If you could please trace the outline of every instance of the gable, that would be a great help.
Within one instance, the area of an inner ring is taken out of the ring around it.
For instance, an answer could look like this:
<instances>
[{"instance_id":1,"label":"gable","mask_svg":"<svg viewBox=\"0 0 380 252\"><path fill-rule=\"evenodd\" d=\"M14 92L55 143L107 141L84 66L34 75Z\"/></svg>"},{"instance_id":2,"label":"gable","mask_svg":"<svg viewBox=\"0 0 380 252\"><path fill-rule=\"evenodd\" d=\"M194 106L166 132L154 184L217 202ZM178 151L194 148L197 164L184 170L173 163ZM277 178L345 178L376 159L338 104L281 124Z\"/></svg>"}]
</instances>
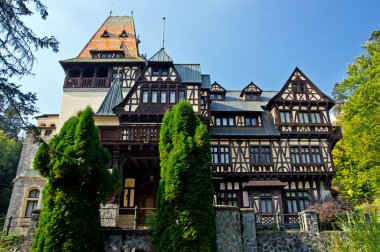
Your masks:
<instances>
[{"instance_id":1,"label":"gable","mask_svg":"<svg viewBox=\"0 0 380 252\"><path fill-rule=\"evenodd\" d=\"M242 97L244 93L254 93L261 94L262 92L262 90L256 85L252 82L250 82L242 91L241 95Z\"/></svg>"},{"instance_id":2,"label":"gable","mask_svg":"<svg viewBox=\"0 0 380 252\"><path fill-rule=\"evenodd\" d=\"M275 102L294 102L303 103L301 102L326 104L330 107L333 107L334 101L320 90L300 69L296 68L291 75L279 93L271 99L267 106L269 106Z\"/></svg>"},{"instance_id":3,"label":"gable","mask_svg":"<svg viewBox=\"0 0 380 252\"><path fill-rule=\"evenodd\" d=\"M216 82L214 82L211 86L210 92L221 92L225 93L226 91L221 85Z\"/></svg>"}]
</instances>

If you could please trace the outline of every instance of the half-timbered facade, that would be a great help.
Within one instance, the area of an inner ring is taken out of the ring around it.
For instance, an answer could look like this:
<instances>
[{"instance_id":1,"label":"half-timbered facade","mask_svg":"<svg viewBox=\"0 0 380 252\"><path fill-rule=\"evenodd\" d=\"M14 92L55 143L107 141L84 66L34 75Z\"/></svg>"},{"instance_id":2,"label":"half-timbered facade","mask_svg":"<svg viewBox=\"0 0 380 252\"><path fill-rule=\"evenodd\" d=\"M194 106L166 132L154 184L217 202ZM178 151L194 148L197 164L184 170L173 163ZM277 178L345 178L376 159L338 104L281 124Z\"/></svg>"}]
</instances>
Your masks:
<instances>
[{"instance_id":1,"label":"half-timbered facade","mask_svg":"<svg viewBox=\"0 0 380 252\"><path fill-rule=\"evenodd\" d=\"M139 54L137 37L132 17L121 17L109 16L76 58L60 61L65 73L61 110L59 115L45 115L37 118L37 125L46 136L57 134L65 121L71 116L80 113L85 106L90 105L96 113L95 121L99 128L99 138L112 155L112 166L118 168L123 181L123 188L118 200L121 215L129 214L128 209L137 206L144 208L155 208L160 170L158 148L159 131L164 113L184 98L192 105L195 113L208 126L211 139L212 172L215 190L215 204L237 206L243 208L253 208L260 214L296 213L305 209L313 202L325 200L331 197L331 183L334 173L331 150L340 137L340 129L332 126L329 116L329 111L335 103L316 87L299 68L295 69L280 91L268 91L252 82L241 86L241 90L228 90L219 83L211 83L210 75L202 74L200 64L179 64L173 61L163 48L148 59ZM32 191L41 189L44 182L32 169L30 161L36 150L29 142L24 147L25 154L20 162L8 215L24 216L31 211L23 201L27 202ZM39 205L34 198L34 206ZM32 181L38 181L37 187Z\"/></svg>"}]
</instances>

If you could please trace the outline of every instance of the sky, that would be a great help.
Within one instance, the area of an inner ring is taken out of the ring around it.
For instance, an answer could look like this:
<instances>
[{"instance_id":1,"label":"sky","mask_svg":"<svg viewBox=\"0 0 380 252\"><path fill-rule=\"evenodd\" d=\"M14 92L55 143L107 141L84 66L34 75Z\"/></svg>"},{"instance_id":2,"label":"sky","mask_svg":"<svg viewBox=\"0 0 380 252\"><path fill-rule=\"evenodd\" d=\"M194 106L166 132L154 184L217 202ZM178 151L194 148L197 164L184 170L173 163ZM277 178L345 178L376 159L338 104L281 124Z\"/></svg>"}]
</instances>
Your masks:
<instances>
[{"instance_id":1,"label":"sky","mask_svg":"<svg viewBox=\"0 0 380 252\"><path fill-rule=\"evenodd\" d=\"M60 51L54 54L51 50L38 50L36 54L38 61L33 67L34 76L26 77L15 81L23 90L37 93L38 100L37 105L41 114L50 114L59 113L64 81L64 72L58 61L76 57L89 40L112 11L112 15L130 15L133 10L137 36L142 40L138 50L149 58L162 47L162 17L166 17L165 42L165 49L175 63L199 63L203 74L210 74L212 82L216 81L228 90L242 90L251 80L264 91L279 91L297 65L323 92L330 96L335 83L342 81L346 74L347 65L365 51L361 47L368 39L372 31L380 29L380 0L371 0L241 0L124 0L67 0L63 1L43 1L47 4L49 15L46 21L34 15L23 20L40 36L54 36L60 41Z\"/></svg>"}]
</instances>

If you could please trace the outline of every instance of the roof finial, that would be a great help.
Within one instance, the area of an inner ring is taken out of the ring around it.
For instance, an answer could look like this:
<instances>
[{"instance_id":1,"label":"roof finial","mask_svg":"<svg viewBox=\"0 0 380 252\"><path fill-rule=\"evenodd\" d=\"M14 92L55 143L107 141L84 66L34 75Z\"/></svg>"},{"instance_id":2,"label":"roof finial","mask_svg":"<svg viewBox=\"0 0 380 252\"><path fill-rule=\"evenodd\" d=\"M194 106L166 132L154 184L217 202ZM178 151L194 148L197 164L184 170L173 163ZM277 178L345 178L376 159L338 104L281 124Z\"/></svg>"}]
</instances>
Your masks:
<instances>
[{"instance_id":1,"label":"roof finial","mask_svg":"<svg viewBox=\"0 0 380 252\"><path fill-rule=\"evenodd\" d=\"M131 16L133 17L133 9L131 12Z\"/></svg>"},{"instance_id":2,"label":"roof finial","mask_svg":"<svg viewBox=\"0 0 380 252\"><path fill-rule=\"evenodd\" d=\"M164 44L165 40L164 42L165 38L165 19L167 18L163 17L163 27L162 42L162 49L164 49Z\"/></svg>"},{"instance_id":3,"label":"roof finial","mask_svg":"<svg viewBox=\"0 0 380 252\"><path fill-rule=\"evenodd\" d=\"M111 8L109 16L112 16L112 10Z\"/></svg>"}]
</instances>

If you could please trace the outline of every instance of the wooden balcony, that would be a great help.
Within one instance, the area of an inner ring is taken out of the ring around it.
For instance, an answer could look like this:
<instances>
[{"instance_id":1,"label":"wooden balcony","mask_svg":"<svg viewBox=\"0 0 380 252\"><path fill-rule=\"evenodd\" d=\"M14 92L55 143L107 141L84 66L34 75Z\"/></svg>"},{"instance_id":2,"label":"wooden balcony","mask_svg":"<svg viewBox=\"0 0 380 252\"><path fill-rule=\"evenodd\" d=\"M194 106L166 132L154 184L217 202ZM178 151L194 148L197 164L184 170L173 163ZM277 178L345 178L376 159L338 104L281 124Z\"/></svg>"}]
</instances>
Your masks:
<instances>
[{"instance_id":1,"label":"wooden balcony","mask_svg":"<svg viewBox=\"0 0 380 252\"><path fill-rule=\"evenodd\" d=\"M105 77L104 78L98 77L89 78L71 77L66 77L64 85L65 88L109 88L111 82L109 78Z\"/></svg>"},{"instance_id":2,"label":"wooden balcony","mask_svg":"<svg viewBox=\"0 0 380 252\"><path fill-rule=\"evenodd\" d=\"M139 125L130 125L126 126L99 126L100 139L103 143L106 142L115 142L129 144L143 144L152 143L157 144L159 140L159 135L160 125L145 125L147 126Z\"/></svg>"}]
</instances>

